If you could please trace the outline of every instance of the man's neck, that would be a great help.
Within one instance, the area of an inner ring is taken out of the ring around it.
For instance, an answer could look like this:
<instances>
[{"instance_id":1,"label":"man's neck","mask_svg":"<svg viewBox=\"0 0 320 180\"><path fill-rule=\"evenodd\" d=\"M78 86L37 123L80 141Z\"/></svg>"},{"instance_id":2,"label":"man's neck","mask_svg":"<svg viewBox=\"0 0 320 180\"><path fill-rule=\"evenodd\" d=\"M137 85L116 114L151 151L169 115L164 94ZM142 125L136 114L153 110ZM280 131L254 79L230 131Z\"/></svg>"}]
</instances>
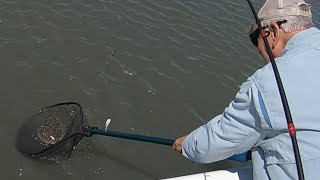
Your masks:
<instances>
[{"instance_id":1,"label":"man's neck","mask_svg":"<svg viewBox=\"0 0 320 180\"><path fill-rule=\"evenodd\" d=\"M299 31L289 32L291 33L285 33L284 44L286 45L292 37L299 33L300 32L301 32L301 30Z\"/></svg>"}]
</instances>

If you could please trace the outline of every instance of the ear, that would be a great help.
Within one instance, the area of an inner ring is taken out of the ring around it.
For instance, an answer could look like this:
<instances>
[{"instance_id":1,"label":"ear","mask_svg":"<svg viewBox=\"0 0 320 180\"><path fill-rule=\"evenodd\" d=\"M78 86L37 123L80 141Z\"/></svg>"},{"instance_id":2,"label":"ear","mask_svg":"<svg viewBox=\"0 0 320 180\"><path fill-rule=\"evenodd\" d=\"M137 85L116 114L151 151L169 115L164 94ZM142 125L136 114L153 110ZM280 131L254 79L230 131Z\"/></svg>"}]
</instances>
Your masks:
<instances>
[{"instance_id":1,"label":"ear","mask_svg":"<svg viewBox=\"0 0 320 180\"><path fill-rule=\"evenodd\" d=\"M281 38L280 28L278 24L276 22L272 22L270 25L270 34L271 32L270 36L271 36L273 41L272 45L272 49L274 49L279 42L279 41Z\"/></svg>"}]
</instances>

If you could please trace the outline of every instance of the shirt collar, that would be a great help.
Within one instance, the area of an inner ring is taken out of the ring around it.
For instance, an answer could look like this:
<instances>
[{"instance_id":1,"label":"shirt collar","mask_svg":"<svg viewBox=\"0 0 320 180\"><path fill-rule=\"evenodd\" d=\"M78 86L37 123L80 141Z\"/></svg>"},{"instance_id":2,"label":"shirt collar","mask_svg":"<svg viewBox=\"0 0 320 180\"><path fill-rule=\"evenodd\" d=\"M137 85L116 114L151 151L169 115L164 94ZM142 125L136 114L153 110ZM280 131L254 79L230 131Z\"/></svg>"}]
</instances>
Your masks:
<instances>
[{"instance_id":1,"label":"shirt collar","mask_svg":"<svg viewBox=\"0 0 320 180\"><path fill-rule=\"evenodd\" d=\"M289 51L293 49L295 49L295 47L299 46L299 42L300 42L308 38L314 34L320 33L320 30L318 28L314 27L313 27L306 30L304 30L300 32L295 35L289 40L285 46L284 50L282 54L283 55L284 55Z\"/></svg>"}]
</instances>

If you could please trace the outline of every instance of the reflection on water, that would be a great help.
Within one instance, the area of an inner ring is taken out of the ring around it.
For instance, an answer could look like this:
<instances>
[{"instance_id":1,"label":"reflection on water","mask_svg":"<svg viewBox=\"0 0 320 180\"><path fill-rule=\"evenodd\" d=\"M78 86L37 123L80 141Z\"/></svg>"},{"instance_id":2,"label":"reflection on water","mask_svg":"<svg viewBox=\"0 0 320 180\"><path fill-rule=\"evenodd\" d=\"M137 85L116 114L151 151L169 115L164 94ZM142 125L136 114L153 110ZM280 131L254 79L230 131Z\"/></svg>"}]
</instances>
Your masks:
<instances>
[{"instance_id":1,"label":"reflection on water","mask_svg":"<svg viewBox=\"0 0 320 180\"><path fill-rule=\"evenodd\" d=\"M152 144L96 136L82 140L69 159L62 159L54 163L37 162L24 157L14 149L14 137L18 126L27 118L40 108L60 102L69 101L77 101L84 106L88 124L104 128L106 119L112 119L111 130L163 137L173 139L185 134L209 120L223 110L234 96L240 84L257 69L263 66L263 62L257 51L242 34L254 19L246 3L240 0L213 1L207 0L194 1L188 0L164 1L140 0L58 1L33 1L11 0L1 2L0 28L1 77L2 126L0 126L0 138L5 145L1 149L0 158L5 167L0 168L0 173L4 179L119 179L156 179L237 166L244 164L227 161L218 162L210 165L197 165L176 154L171 148ZM316 14L320 9L320 1L310 1ZM263 0L254 0L254 4L258 8L263 4ZM314 20L319 26L320 16L314 15Z\"/></svg>"}]
</instances>

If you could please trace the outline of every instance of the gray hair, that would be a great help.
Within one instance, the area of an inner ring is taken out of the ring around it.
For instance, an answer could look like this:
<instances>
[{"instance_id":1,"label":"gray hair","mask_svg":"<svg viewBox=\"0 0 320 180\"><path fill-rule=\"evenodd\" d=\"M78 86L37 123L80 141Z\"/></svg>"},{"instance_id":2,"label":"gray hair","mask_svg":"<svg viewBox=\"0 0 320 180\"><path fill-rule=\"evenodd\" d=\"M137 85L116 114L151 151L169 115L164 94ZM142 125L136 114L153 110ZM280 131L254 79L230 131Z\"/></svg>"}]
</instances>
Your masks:
<instances>
[{"instance_id":1,"label":"gray hair","mask_svg":"<svg viewBox=\"0 0 320 180\"><path fill-rule=\"evenodd\" d=\"M312 27L314 27L314 25L311 19L311 18L303 16L290 16L283 18L279 19L275 19L263 21L263 26L268 25L272 22L287 20L287 22L281 25L281 28L287 33L298 31L300 31L308 29Z\"/></svg>"}]
</instances>

